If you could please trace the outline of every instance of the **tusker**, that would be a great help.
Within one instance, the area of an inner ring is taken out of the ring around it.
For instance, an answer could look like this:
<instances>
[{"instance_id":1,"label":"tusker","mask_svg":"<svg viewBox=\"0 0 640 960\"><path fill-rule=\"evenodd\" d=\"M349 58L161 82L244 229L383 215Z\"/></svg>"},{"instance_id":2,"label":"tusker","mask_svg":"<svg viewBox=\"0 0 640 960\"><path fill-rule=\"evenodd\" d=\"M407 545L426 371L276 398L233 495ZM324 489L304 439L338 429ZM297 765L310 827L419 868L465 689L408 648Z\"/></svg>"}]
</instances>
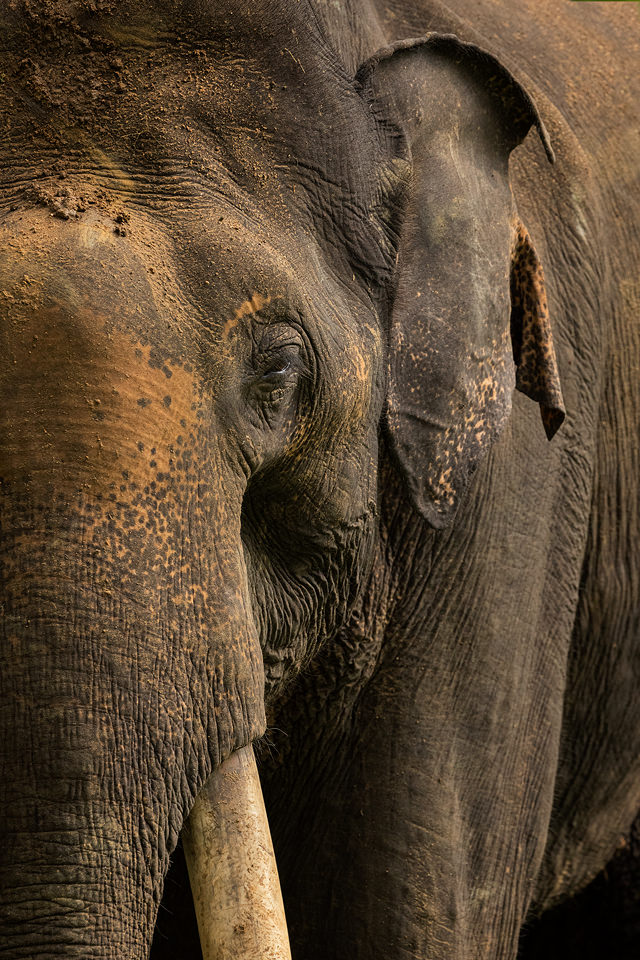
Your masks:
<instances>
[{"instance_id":1,"label":"tusker","mask_svg":"<svg viewBox=\"0 0 640 960\"><path fill-rule=\"evenodd\" d=\"M531 960L538 916L577 895L626 843L627 875L634 870L633 823L640 806L640 702L636 694L640 595L638 255L638 18L632 4L411 0L251 0L6 0L0 7L0 765L0 957L4 960L289 960ZM550 939L558 958L595 951L626 960L639 952L633 898L622 891L613 932L575 911Z\"/></svg>"}]
</instances>

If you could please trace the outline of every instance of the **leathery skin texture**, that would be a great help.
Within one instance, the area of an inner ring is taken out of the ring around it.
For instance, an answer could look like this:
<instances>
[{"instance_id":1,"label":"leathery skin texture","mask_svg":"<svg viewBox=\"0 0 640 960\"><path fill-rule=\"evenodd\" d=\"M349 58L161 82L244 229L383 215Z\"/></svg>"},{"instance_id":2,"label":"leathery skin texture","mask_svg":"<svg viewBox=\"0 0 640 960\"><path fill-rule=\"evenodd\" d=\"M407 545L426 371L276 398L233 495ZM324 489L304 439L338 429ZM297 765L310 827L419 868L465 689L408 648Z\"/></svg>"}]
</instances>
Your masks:
<instances>
[{"instance_id":1,"label":"leathery skin texture","mask_svg":"<svg viewBox=\"0 0 640 960\"><path fill-rule=\"evenodd\" d=\"M219 0L8 0L0 12L0 114L7 119L0 168L0 699L0 958L199 959L200 951L179 836L196 796L216 764L254 742L279 866L294 960L533 960L577 955L631 960L637 953L637 815L640 802L638 671L638 304L636 14L632 4L451 2L271 0L243 5Z\"/></svg>"},{"instance_id":2,"label":"leathery skin texture","mask_svg":"<svg viewBox=\"0 0 640 960\"><path fill-rule=\"evenodd\" d=\"M56 228L36 214L11 232L15 237L35 222L48 238L42 260L31 256L26 285L20 268L16 285L7 285L10 307L3 338L4 367L2 520L3 640L3 727L14 732L3 748L8 785L5 810L7 888L18 937L24 929L27 950L68 948L98 957L113 949L146 956L164 870L189 806L212 765L263 731L262 664L255 628L246 616L246 579L239 541L239 502L234 516L219 496L220 485L235 490L244 478L228 467L203 421L203 399L192 373L165 349L161 355L142 335L123 334L128 321L100 303L99 281L90 292L74 283L82 253L70 247L76 263L65 270L62 250L52 290L48 262L55 248ZM21 906L22 886L33 886L39 876L44 884L38 903ZM106 282L115 304L123 267L121 262ZM221 579L227 586L222 597L214 585ZM112 884L122 890L122 898L112 897ZM58 919L50 903L62 903ZM76 856L87 874L78 873Z\"/></svg>"}]
</instances>

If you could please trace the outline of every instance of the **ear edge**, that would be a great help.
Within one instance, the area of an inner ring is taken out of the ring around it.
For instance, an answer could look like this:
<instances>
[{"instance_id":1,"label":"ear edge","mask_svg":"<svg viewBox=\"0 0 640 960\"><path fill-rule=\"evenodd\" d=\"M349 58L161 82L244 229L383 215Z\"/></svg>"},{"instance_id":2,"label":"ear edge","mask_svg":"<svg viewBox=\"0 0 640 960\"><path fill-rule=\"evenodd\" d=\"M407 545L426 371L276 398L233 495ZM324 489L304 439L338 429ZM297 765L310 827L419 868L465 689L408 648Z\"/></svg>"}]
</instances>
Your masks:
<instances>
[{"instance_id":1,"label":"ear edge","mask_svg":"<svg viewBox=\"0 0 640 960\"><path fill-rule=\"evenodd\" d=\"M514 238L512 246L510 280L511 308L510 328L514 362L516 366L516 389L538 404L547 439L551 440L564 421L566 414L552 328L549 321L544 273L542 265L527 229L518 216L514 228Z\"/></svg>"},{"instance_id":2,"label":"ear edge","mask_svg":"<svg viewBox=\"0 0 640 960\"><path fill-rule=\"evenodd\" d=\"M406 488L410 500L417 513L435 530L439 531L445 529L450 525L459 505L457 501L453 504L444 506L441 501L430 500L425 494L422 484L416 480L415 472L411 468L403 452L399 447L398 435L400 431L394 428L390 421L390 413L387 409L382 420L382 424L394 466L398 470Z\"/></svg>"},{"instance_id":3,"label":"ear edge","mask_svg":"<svg viewBox=\"0 0 640 960\"><path fill-rule=\"evenodd\" d=\"M492 69L509 90L513 92L523 108L523 115L526 125L522 138L523 140L531 126L535 126L550 164L555 163L555 156L547 129L531 96L509 71L496 57L472 43L460 40L455 34L428 33L422 37L405 39L379 49L360 66L354 77L354 83L361 92L365 89L379 64L401 53L423 47L439 52L461 56L475 62L490 65Z\"/></svg>"}]
</instances>

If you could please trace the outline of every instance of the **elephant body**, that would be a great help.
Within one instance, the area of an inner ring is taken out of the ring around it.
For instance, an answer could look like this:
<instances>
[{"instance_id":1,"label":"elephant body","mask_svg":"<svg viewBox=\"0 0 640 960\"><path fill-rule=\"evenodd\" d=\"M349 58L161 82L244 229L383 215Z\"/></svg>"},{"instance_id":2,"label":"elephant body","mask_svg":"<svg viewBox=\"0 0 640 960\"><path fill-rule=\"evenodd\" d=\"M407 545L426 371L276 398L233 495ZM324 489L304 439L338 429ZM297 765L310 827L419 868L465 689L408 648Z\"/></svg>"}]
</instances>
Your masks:
<instances>
[{"instance_id":1,"label":"elephant body","mask_svg":"<svg viewBox=\"0 0 640 960\"><path fill-rule=\"evenodd\" d=\"M40 3L14 0L1 12L3 63L0 108L9 119L1 188L0 483L4 849L0 903L9 921L0 957L138 957L153 956L200 956L177 837L210 771L236 750L256 741L295 960L515 960L525 923L586 887L629 836L640 807L638 432L640 426L638 305L637 14L630 4L452 2L258 2Z\"/></svg>"}]
</instances>

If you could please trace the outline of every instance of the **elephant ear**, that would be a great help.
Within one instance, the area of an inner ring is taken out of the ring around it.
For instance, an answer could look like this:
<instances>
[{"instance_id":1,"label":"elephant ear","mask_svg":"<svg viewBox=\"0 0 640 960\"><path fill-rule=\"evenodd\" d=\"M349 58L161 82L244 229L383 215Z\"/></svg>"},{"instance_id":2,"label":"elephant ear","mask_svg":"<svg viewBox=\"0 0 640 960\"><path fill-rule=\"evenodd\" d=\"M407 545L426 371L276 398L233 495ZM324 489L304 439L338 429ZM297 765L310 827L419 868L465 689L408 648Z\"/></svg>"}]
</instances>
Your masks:
<instances>
[{"instance_id":1,"label":"elephant ear","mask_svg":"<svg viewBox=\"0 0 640 960\"><path fill-rule=\"evenodd\" d=\"M359 69L355 82L370 105L395 169L403 162L408 171L403 210L397 221L398 247L394 297L390 316L388 389L386 421L392 449L417 510L437 529L448 524L476 466L502 429L510 412L514 385L540 403L549 437L563 420L564 410L547 312L542 269L529 237L516 215L508 177L509 154L535 125L552 162L554 158L545 129L528 94L496 58L453 36L434 34L382 49Z\"/></svg>"}]
</instances>

